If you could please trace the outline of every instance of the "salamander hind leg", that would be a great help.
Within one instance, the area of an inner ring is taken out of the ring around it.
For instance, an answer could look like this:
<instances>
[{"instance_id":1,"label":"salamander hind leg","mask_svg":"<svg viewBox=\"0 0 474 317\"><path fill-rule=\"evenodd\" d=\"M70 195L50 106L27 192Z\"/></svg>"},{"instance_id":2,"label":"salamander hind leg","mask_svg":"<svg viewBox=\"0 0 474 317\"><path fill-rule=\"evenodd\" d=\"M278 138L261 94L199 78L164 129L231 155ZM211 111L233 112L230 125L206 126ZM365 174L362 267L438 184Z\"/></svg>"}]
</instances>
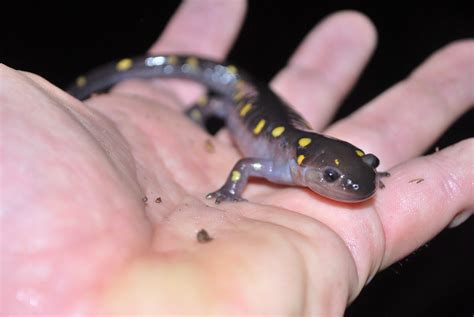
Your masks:
<instances>
[{"instance_id":1,"label":"salamander hind leg","mask_svg":"<svg viewBox=\"0 0 474 317\"><path fill-rule=\"evenodd\" d=\"M225 102L224 98L210 93L211 94L205 95L198 99L198 101L185 110L185 114L194 122L200 126L204 129L206 129L206 122L210 117L214 116L224 118L226 115L224 107L225 107Z\"/></svg>"},{"instance_id":2,"label":"salamander hind leg","mask_svg":"<svg viewBox=\"0 0 474 317\"><path fill-rule=\"evenodd\" d=\"M196 105L192 105L192 106L187 109L186 109L185 113L188 118L192 121L201 127L204 128L206 127L206 117L200 106Z\"/></svg>"},{"instance_id":3,"label":"salamander hind leg","mask_svg":"<svg viewBox=\"0 0 474 317\"><path fill-rule=\"evenodd\" d=\"M247 184L250 176L262 177L266 178L271 171L273 163L269 160L254 158L245 158L240 160L235 164L224 185L218 190L207 195L206 196L207 199L215 199L215 203L218 204L223 201L246 201L241 195Z\"/></svg>"}]
</instances>

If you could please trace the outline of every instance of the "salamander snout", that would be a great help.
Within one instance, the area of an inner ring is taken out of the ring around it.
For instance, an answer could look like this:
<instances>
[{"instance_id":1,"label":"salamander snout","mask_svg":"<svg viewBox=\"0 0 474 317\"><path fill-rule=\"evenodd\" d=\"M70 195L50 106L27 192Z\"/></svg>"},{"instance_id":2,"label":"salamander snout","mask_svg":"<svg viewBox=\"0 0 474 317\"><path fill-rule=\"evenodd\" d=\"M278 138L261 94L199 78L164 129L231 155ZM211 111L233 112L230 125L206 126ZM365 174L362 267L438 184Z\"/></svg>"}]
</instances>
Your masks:
<instances>
[{"instance_id":1,"label":"salamander snout","mask_svg":"<svg viewBox=\"0 0 474 317\"><path fill-rule=\"evenodd\" d=\"M374 173L373 177L370 177L371 172L367 175L364 175L364 177L355 178L351 178L351 176L346 175L341 178L341 186L343 191L347 197L345 201L354 201L352 202L362 201L368 199L374 195L376 191L377 187L376 183L376 176Z\"/></svg>"},{"instance_id":2,"label":"salamander snout","mask_svg":"<svg viewBox=\"0 0 474 317\"><path fill-rule=\"evenodd\" d=\"M304 174L305 185L318 194L343 202L358 202L368 199L373 196L377 188L377 180L376 173L371 169L367 169L361 173L356 170L355 173L345 173L341 170L331 166L324 168L307 168Z\"/></svg>"}]
</instances>

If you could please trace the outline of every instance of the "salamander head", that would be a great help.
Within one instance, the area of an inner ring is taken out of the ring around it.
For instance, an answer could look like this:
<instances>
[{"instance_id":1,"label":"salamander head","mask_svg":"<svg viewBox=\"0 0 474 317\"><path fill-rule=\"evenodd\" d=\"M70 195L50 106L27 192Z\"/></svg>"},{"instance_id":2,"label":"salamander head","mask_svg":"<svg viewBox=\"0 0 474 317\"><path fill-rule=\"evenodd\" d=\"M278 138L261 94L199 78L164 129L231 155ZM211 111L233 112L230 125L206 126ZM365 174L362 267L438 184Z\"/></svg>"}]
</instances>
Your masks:
<instances>
[{"instance_id":1,"label":"salamander head","mask_svg":"<svg viewBox=\"0 0 474 317\"><path fill-rule=\"evenodd\" d=\"M368 199L374 195L379 184L376 168L379 164L378 158L372 154L366 154L361 150L346 142L330 139L331 145L326 147L324 151L314 151L321 153L313 158L305 161L302 172L305 185L315 192L319 194L338 201L349 202L356 202Z\"/></svg>"}]
</instances>

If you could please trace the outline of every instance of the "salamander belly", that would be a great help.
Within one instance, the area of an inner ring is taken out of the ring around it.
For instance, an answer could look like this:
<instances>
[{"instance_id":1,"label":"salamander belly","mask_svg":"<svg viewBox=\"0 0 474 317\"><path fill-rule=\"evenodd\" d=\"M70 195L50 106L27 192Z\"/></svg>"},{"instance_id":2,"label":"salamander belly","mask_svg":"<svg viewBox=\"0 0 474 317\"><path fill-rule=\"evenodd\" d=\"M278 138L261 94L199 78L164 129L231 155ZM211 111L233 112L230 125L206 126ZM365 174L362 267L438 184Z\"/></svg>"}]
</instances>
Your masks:
<instances>
[{"instance_id":1,"label":"salamander belly","mask_svg":"<svg viewBox=\"0 0 474 317\"><path fill-rule=\"evenodd\" d=\"M250 126L241 120L238 109L229 105L229 113L227 117L226 124L230 132L235 143L245 158L258 158L272 161L272 175L266 178L271 181L283 184L294 184L290 171L291 162L294 155L294 148L288 146L287 138L272 139L268 138L264 133L256 133L258 124L254 127Z\"/></svg>"}]
</instances>

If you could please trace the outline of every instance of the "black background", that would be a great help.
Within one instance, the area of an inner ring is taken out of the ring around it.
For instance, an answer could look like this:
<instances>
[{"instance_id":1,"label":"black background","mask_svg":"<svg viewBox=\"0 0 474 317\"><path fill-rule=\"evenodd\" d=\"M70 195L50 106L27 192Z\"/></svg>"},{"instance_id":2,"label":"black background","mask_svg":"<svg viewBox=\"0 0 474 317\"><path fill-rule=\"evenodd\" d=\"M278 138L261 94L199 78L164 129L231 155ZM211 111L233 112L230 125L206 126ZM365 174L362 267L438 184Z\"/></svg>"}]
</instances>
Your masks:
<instances>
[{"instance_id":1,"label":"black background","mask_svg":"<svg viewBox=\"0 0 474 317\"><path fill-rule=\"evenodd\" d=\"M365 13L374 23L378 31L379 42L375 54L353 91L344 102L337 117L347 115L405 77L433 52L451 42L474 36L474 20L471 8L456 1L441 4L414 2L409 6L390 1L268 1L254 0L250 4L244 27L230 55L231 60L260 79L267 81L281 68L306 33L326 15L342 9L354 9ZM103 2L69 2L52 6L44 2L34 5L22 2L12 3L10 8L2 8L1 27L0 61L11 67L36 73L62 87L82 72L110 60L145 52L160 33L177 6L177 1L157 1L151 4L141 1L120 4ZM406 258L379 273L347 310L346 316L474 316L474 222L472 218L457 229L448 229ZM474 117L472 110L454 124L433 146L444 147L473 135Z\"/></svg>"}]
</instances>

